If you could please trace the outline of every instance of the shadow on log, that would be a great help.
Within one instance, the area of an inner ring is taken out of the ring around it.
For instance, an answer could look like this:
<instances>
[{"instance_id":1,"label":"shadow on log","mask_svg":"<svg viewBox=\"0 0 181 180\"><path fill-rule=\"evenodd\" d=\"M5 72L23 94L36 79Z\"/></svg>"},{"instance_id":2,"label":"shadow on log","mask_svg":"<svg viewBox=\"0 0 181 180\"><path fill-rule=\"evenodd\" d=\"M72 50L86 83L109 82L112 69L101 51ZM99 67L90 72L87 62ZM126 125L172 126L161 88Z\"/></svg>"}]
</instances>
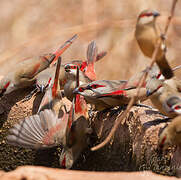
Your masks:
<instances>
[{"instance_id":1,"label":"shadow on log","mask_svg":"<svg viewBox=\"0 0 181 180\"><path fill-rule=\"evenodd\" d=\"M170 165L173 157L174 148L170 148L164 155L158 153L157 146L159 133L168 123L161 114L156 111L141 107L133 107L126 118L126 122L124 125L120 125L110 143L97 151L92 152L88 149L83 153L72 168L73 169L96 171L134 171L151 170L158 173L169 175L174 175L175 171L174 164ZM27 90L19 90L2 98L0 103L3 110L0 115L0 157L0 169L8 171L12 170L21 165L40 165L50 167L59 167L59 156L61 152L61 148L59 147L51 149L38 151L11 146L6 144L5 138L10 127L25 117L36 113L36 110L42 97L34 97L22 104L22 99L31 91L26 89ZM115 122L124 110L124 108L118 107L100 112L91 112L90 122L94 132L92 139L91 147L103 141L109 133Z\"/></svg>"}]
</instances>

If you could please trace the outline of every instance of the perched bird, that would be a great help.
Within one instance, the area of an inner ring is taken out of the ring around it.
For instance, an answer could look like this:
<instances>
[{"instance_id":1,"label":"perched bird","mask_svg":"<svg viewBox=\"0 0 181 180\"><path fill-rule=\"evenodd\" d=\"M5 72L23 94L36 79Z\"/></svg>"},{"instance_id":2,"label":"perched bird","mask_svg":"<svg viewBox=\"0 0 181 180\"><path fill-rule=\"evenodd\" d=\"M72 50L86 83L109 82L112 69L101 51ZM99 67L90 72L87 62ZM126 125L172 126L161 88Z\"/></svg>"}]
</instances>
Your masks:
<instances>
[{"instance_id":1,"label":"perched bird","mask_svg":"<svg viewBox=\"0 0 181 180\"><path fill-rule=\"evenodd\" d=\"M135 86L133 87L125 88L127 83L127 81L115 80L97 80L99 81L94 81L88 84L84 84L79 86L79 87L74 90L74 93L84 96L87 103L93 104L95 107L95 109L100 110L117 106L127 105L132 97L136 95L137 91ZM139 100L143 101L144 100L146 99L146 88L141 88L140 91L139 95L136 99L135 103Z\"/></svg>"},{"instance_id":2,"label":"perched bird","mask_svg":"<svg viewBox=\"0 0 181 180\"><path fill-rule=\"evenodd\" d=\"M22 88L30 86L35 84L38 73L39 73L49 67L59 56L61 54L66 50L77 36L78 35L74 35L73 37L64 43L64 45L59 48L56 52L52 54L52 53L45 55L28 59L21 62L17 64L17 67L16 67L3 78L0 82L0 96L2 96L5 94L7 94L19 88Z\"/></svg>"},{"instance_id":3,"label":"perched bird","mask_svg":"<svg viewBox=\"0 0 181 180\"><path fill-rule=\"evenodd\" d=\"M0 96L2 96L5 94L7 94L17 89L27 87L33 85L36 81L36 75L40 72L47 68L52 62L55 57L56 56L51 54L49 55L43 56L31 58L32 59L25 60L22 62L18 63L16 68L9 72L0 82Z\"/></svg>"},{"instance_id":4,"label":"perched bird","mask_svg":"<svg viewBox=\"0 0 181 180\"><path fill-rule=\"evenodd\" d=\"M172 120L170 124L166 127L165 128L160 135L159 139L159 143L158 144L160 149L162 150L166 149L169 145L177 145L181 147L181 116L178 116Z\"/></svg>"},{"instance_id":5,"label":"perched bird","mask_svg":"<svg viewBox=\"0 0 181 180\"><path fill-rule=\"evenodd\" d=\"M166 83L161 80L154 78L153 78L147 83L146 87L147 91L147 95L150 99L153 105L163 114L171 118L173 118L179 115L181 110L181 95L177 90L176 88L172 87Z\"/></svg>"},{"instance_id":6,"label":"perched bird","mask_svg":"<svg viewBox=\"0 0 181 180\"><path fill-rule=\"evenodd\" d=\"M74 96L73 91L75 89L76 85L76 79L77 67L80 68L79 77L79 81L80 85L84 84L85 83L89 83L95 80L96 76L94 66L94 64L97 59L97 47L95 41L93 41L88 45L87 54L87 63L84 62L79 66L75 64L66 64L65 67L66 74L65 72L66 79L66 83L64 87L64 93L67 98L68 98L71 102Z\"/></svg>"},{"instance_id":7,"label":"perched bird","mask_svg":"<svg viewBox=\"0 0 181 180\"><path fill-rule=\"evenodd\" d=\"M156 46L156 44L161 37L161 32L160 34L159 29L156 23L156 18L160 15L158 12L151 10L145 10L141 12L137 20L135 35L136 39L141 50L145 56L152 58L152 56ZM156 62L159 67L161 71L161 72L166 79L169 79L173 77L173 72L169 65L167 60L165 56L165 52L166 46L163 42L160 47L156 56Z\"/></svg>"}]
</instances>

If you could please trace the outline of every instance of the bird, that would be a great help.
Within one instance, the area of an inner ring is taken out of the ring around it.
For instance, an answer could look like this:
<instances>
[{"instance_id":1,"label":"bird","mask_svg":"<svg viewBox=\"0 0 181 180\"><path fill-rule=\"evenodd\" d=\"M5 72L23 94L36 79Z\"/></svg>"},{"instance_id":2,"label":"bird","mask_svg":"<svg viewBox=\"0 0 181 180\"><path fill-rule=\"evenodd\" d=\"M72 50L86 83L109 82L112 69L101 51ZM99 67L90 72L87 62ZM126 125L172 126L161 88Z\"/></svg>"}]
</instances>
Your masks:
<instances>
[{"instance_id":1,"label":"bird","mask_svg":"<svg viewBox=\"0 0 181 180\"><path fill-rule=\"evenodd\" d=\"M70 111L70 113L71 115L73 110L74 114L72 115L73 116L69 115L70 121L69 119L69 124L71 124L70 128L67 131L67 133L66 144L65 144L60 157L60 161L61 167L68 169L70 169L76 161L80 155L83 151L85 149L89 146L90 142L90 135L91 135L93 131L89 124L88 108L83 96L77 95L76 94L75 103L75 108Z\"/></svg>"},{"instance_id":2,"label":"bird","mask_svg":"<svg viewBox=\"0 0 181 180\"><path fill-rule=\"evenodd\" d=\"M139 14L139 15L137 19L135 34L135 37L139 46L141 50L144 55L150 58L152 58L153 53L155 49L156 45L158 41L161 37L161 34L159 30L158 25L156 22L157 17L160 16L160 13L156 11L148 9L143 11ZM158 52L156 56L156 62L159 67L161 72L166 79L169 79L173 77L175 75L174 74L165 56L166 45L162 42L161 46L159 48Z\"/></svg>"},{"instance_id":3,"label":"bird","mask_svg":"<svg viewBox=\"0 0 181 180\"><path fill-rule=\"evenodd\" d=\"M17 66L3 78L0 82L0 96L2 96L5 94L7 94L17 89L22 88L23 88L34 85L36 82L36 77L39 73L47 68L52 64L53 64L58 57L72 44L73 40L76 39L77 35L74 35L72 38L67 41L57 50L53 53L51 53L39 56L24 60L17 64Z\"/></svg>"},{"instance_id":4,"label":"bird","mask_svg":"<svg viewBox=\"0 0 181 180\"><path fill-rule=\"evenodd\" d=\"M121 80L97 80L99 81L94 81L88 84L85 84L81 85L73 91L75 94L79 94L85 97L85 100L89 103L94 105L96 110L103 110L107 108L111 108L116 106L120 106L127 105L132 97L136 95L137 94L137 90L135 86L127 88L125 88L127 84L127 81ZM142 101L146 99L146 88L142 88L141 87L140 92L138 97L136 97L135 104L138 100Z\"/></svg>"},{"instance_id":5,"label":"bird","mask_svg":"<svg viewBox=\"0 0 181 180\"><path fill-rule=\"evenodd\" d=\"M159 149L163 151L165 149L170 145L176 145L181 146L181 116L178 116L176 117L164 128L159 137L158 145Z\"/></svg>"},{"instance_id":6,"label":"bird","mask_svg":"<svg viewBox=\"0 0 181 180\"><path fill-rule=\"evenodd\" d=\"M72 106L69 114L64 107L62 116L58 118L58 112L54 107L55 103L53 104L52 109L43 109L37 114L27 117L21 121L9 130L9 134L6 139L7 139L7 143L13 145L21 147L36 149L42 149L49 148L61 145L63 147L62 152L60 156L60 166L67 169L71 168L76 161L79 156L82 152L89 144L90 140L89 140L92 130L89 125L88 116L88 110L87 105L83 97L79 95L76 95L75 102ZM61 66L58 60L58 67L56 71L56 77L58 76L58 68ZM54 83L55 91L57 90L55 81ZM52 95L57 92L54 92L54 87L52 90ZM57 79L55 77L57 83Z\"/></svg>"},{"instance_id":7,"label":"bird","mask_svg":"<svg viewBox=\"0 0 181 180\"><path fill-rule=\"evenodd\" d=\"M96 61L96 62L103 58L107 53L108 52L103 51L98 54L97 55L93 62L93 57L89 57L91 56L91 52L95 49L95 42L93 41L88 45L87 54L87 61L75 60L70 61L70 62L65 64L60 67L61 68L59 78L60 84L62 89L68 80L75 80L76 73L71 73L74 72L75 65L77 65L82 72L80 72L81 76L83 75L81 74L85 74L85 77L89 77L87 79L95 80L94 62ZM53 82L53 77L55 70L55 65L53 66L52 64L52 66L46 69L38 74L36 80L36 86L38 89L38 91L43 92L48 88L52 86ZM71 72L69 73L74 75L68 76L69 72ZM71 84L70 82L67 84ZM72 69L72 71L70 70Z\"/></svg>"},{"instance_id":8,"label":"bird","mask_svg":"<svg viewBox=\"0 0 181 180\"><path fill-rule=\"evenodd\" d=\"M81 63L83 64L79 65L69 63L64 66L66 73L65 72L66 79L66 83L64 87L64 93L67 98L68 98L71 102L74 96L73 91L75 89L76 85L76 78L77 68L79 68L80 69L79 74L79 81L80 85L87 83L89 83L96 79L96 76L94 66L97 59L97 47L95 41L93 41L88 45L87 54L87 61ZM99 58L100 60L100 56L99 54Z\"/></svg>"},{"instance_id":9,"label":"bird","mask_svg":"<svg viewBox=\"0 0 181 180\"><path fill-rule=\"evenodd\" d=\"M177 89L164 82L163 80L155 79L157 78L154 78L150 79L146 86L147 91L146 93L149 98L154 106L164 115L165 115L170 118L173 118L177 116L181 113L181 95L177 90Z\"/></svg>"},{"instance_id":10,"label":"bird","mask_svg":"<svg viewBox=\"0 0 181 180\"><path fill-rule=\"evenodd\" d=\"M40 56L25 60L22 62L18 63L16 68L13 69L7 74L5 76L0 82L0 97L1 97L5 94L7 94L17 89L26 87L31 86L35 83L36 79L36 75L40 72L47 68L51 63L55 57L55 55L51 55L52 54L48 55Z\"/></svg>"}]
</instances>

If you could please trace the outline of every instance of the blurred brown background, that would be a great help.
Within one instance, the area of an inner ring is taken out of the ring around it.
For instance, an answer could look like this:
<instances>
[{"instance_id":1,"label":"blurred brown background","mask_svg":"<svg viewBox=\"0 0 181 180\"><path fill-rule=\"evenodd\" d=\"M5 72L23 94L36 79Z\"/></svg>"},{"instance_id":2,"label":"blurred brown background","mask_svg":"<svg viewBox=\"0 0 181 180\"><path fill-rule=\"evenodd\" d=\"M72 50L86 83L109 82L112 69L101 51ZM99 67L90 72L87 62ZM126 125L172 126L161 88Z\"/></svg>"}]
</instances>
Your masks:
<instances>
[{"instance_id":1,"label":"blurred brown background","mask_svg":"<svg viewBox=\"0 0 181 180\"><path fill-rule=\"evenodd\" d=\"M98 79L127 79L136 72L142 70L150 61L143 56L135 41L134 34L136 20L138 13L144 9L150 8L158 10L163 16L159 19L161 28L164 28L166 19L169 14L172 2L172 0L116 0L112 1L108 0L33 0L29 1L25 0L0 0L0 49L0 75L4 75L8 71L12 69L14 64L26 58L45 53L54 51L60 45L74 34L77 33L79 37L63 55L63 60L66 61L74 59L85 59L86 55L86 50L88 43L92 40L96 40L99 50L104 50L108 51L107 56L101 61L96 64L96 70L98 75ZM180 64L181 36L181 18L180 13L181 2L178 1L175 13L175 16L169 29L168 38L168 49L167 56L170 63L173 67Z\"/></svg>"}]
</instances>

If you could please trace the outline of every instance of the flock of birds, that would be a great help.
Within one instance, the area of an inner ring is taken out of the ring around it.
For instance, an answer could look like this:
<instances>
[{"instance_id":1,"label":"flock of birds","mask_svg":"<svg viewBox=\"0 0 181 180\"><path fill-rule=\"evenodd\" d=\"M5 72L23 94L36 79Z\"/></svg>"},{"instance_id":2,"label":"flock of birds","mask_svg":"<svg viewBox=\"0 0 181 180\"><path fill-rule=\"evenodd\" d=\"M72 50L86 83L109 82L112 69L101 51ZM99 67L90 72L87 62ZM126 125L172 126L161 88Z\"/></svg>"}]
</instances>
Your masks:
<instances>
[{"instance_id":1,"label":"flock of birds","mask_svg":"<svg viewBox=\"0 0 181 180\"><path fill-rule=\"evenodd\" d=\"M99 111L117 106L127 105L132 97L136 96L134 104L142 102L149 98L154 105L160 112L168 117L173 119L169 125L164 129L159 138L159 148L163 149L169 144L181 145L181 94L181 81L174 76L174 72L177 68L172 69L169 64L166 58L165 53L166 46L162 43L159 48L156 57L156 62L151 69L147 68L141 72L137 73L127 81L121 80L96 80L96 76L94 64L105 56L107 52L99 52L94 40L88 45L86 62L77 60L61 65L61 55L73 42L78 35L75 35L63 44L58 50L53 53L46 55L26 60L18 64L16 68L7 74L0 82L0 95L2 96L16 89L28 87L35 85L35 89L26 99L30 99L35 92L40 92L45 93L40 104L37 114L27 117L10 129L7 138L7 143L17 146L36 149L47 148L59 145L62 145L62 152L60 156L60 166L66 168L71 168L74 163L81 153L90 144L90 136L93 131L88 121L89 117L88 112L89 108L87 104L91 104L91 109ZM153 54L157 41L162 37L157 26L156 19L161 14L152 10L143 10L138 17L136 26L135 37L142 52L146 56L151 58ZM137 95L137 89L140 78L147 71L148 75L140 90L138 97ZM68 113L66 106L62 100L65 95L73 103Z\"/></svg>"}]
</instances>

